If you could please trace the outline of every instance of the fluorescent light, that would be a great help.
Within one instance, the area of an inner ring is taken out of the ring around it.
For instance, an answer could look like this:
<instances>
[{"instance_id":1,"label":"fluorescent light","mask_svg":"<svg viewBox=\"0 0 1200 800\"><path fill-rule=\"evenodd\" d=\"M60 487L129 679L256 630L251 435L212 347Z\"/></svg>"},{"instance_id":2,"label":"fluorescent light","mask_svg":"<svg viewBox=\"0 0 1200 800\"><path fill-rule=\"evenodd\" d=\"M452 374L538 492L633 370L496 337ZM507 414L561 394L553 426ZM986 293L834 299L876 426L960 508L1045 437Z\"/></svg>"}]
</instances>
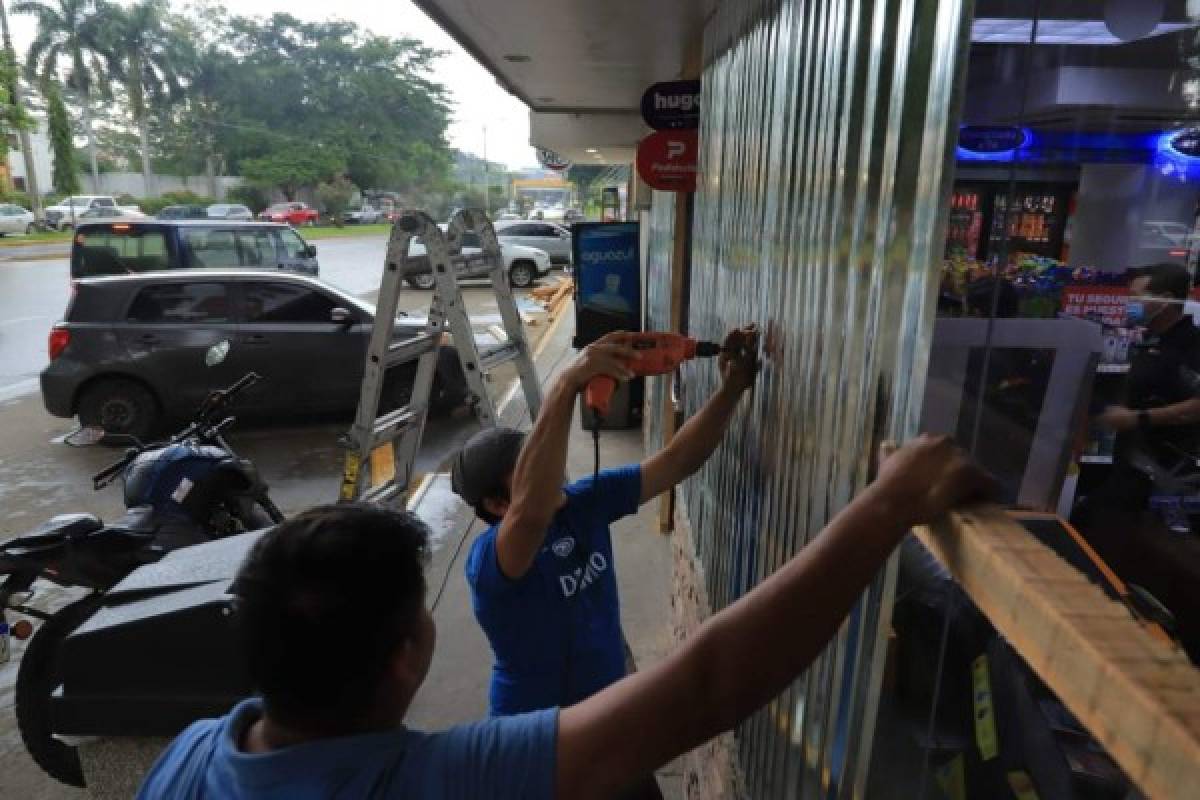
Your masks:
<instances>
[{"instance_id":1,"label":"fluorescent light","mask_svg":"<svg viewBox=\"0 0 1200 800\"><path fill-rule=\"evenodd\" d=\"M1111 34L1103 20L1040 19L1037 28L1037 44L1082 45L1117 45L1127 43ZM973 20L971 39L973 43L1000 44L1029 44L1032 35L1033 21L1027 18L983 18ZM1159 24L1145 39L1195 27L1195 23L1173 22Z\"/></svg>"},{"instance_id":2,"label":"fluorescent light","mask_svg":"<svg viewBox=\"0 0 1200 800\"><path fill-rule=\"evenodd\" d=\"M589 153L594 154L598 152L597 149L593 148L586 148L586 152Z\"/></svg>"}]
</instances>

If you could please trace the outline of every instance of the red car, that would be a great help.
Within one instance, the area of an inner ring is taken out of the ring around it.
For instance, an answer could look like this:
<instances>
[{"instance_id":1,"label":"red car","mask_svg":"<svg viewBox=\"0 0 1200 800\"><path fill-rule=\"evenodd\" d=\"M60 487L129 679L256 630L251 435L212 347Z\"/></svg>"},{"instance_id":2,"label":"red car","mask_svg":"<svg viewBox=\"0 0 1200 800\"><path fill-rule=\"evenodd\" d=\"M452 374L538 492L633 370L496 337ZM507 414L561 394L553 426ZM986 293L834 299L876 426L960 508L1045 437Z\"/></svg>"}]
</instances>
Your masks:
<instances>
[{"instance_id":1,"label":"red car","mask_svg":"<svg viewBox=\"0 0 1200 800\"><path fill-rule=\"evenodd\" d=\"M301 202L291 202L272 205L259 214L260 220L289 224L294 226L307 225L313 225L318 221L319 215L318 211Z\"/></svg>"}]
</instances>

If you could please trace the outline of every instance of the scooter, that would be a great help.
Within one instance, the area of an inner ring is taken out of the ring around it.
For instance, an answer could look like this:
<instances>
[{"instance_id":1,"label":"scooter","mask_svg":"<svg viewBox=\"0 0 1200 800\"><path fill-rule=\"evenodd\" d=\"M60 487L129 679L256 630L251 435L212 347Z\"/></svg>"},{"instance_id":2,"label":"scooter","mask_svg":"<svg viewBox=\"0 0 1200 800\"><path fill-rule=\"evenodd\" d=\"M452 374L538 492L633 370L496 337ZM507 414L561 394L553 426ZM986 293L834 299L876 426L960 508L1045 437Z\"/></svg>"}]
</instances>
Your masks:
<instances>
[{"instance_id":1,"label":"scooter","mask_svg":"<svg viewBox=\"0 0 1200 800\"><path fill-rule=\"evenodd\" d=\"M49 701L59 682L58 653L63 640L99 608L104 593L137 567L157 561L172 550L267 526L284 520L252 462L236 455L222 434L236 421L225 413L237 395L262 379L252 372L228 388L210 393L189 424L165 442L147 445L135 441L120 460L93 476L93 489L100 490L122 479L127 513L108 525L92 514L59 514L34 530L0 545L0 644L0 664L9 659L11 638L30 639L19 666L15 694L16 718L23 742L36 763L58 781L81 788L85 783L76 749L52 735ZM34 581L40 578L63 586L84 588L88 593L52 613L30 606ZM7 616L10 611L25 617L10 625ZM224 353L210 353L209 364L217 363ZM37 631L27 617L43 620Z\"/></svg>"}]
</instances>

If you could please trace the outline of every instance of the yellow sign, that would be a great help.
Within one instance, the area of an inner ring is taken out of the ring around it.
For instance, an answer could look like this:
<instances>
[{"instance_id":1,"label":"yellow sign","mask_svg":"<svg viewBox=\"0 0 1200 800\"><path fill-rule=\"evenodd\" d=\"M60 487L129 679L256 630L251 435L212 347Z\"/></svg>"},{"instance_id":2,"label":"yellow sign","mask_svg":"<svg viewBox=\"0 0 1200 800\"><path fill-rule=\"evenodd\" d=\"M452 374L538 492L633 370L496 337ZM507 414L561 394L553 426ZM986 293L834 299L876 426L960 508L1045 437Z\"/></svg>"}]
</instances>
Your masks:
<instances>
[{"instance_id":1,"label":"yellow sign","mask_svg":"<svg viewBox=\"0 0 1200 800\"><path fill-rule=\"evenodd\" d=\"M982 760L987 761L996 757L998 753L998 742L995 723L992 693L988 665L986 655L981 655L972 662L973 702L976 740Z\"/></svg>"}]
</instances>

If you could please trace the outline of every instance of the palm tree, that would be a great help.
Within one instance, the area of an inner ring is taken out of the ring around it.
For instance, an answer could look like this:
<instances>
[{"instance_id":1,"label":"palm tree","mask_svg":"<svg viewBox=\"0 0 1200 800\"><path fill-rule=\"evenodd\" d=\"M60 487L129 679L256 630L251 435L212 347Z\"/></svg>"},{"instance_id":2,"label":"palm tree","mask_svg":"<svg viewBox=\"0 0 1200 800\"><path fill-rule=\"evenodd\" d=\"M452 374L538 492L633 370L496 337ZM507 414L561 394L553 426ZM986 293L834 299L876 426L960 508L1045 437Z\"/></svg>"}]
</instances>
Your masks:
<instances>
[{"instance_id":1,"label":"palm tree","mask_svg":"<svg viewBox=\"0 0 1200 800\"><path fill-rule=\"evenodd\" d=\"M182 57L181 44L167 23L167 12L164 0L142 0L124 10L112 8L112 23L106 32L110 71L125 84L129 98L131 114L139 132L142 164L146 195L153 195L149 134L150 106L179 96L181 91L176 62Z\"/></svg>"},{"instance_id":2,"label":"palm tree","mask_svg":"<svg viewBox=\"0 0 1200 800\"><path fill-rule=\"evenodd\" d=\"M98 183L99 175L92 115L92 97L107 95L104 34L105 19L112 7L104 0L19 0L13 6L14 13L34 15L39 27L27 55L25 68L28 79L48 81L57 79L62 62L66 61L66 87L75 93L82 107L82 116L87 139L90 168L94 180Z\"/></svg>"}]
</instances>

